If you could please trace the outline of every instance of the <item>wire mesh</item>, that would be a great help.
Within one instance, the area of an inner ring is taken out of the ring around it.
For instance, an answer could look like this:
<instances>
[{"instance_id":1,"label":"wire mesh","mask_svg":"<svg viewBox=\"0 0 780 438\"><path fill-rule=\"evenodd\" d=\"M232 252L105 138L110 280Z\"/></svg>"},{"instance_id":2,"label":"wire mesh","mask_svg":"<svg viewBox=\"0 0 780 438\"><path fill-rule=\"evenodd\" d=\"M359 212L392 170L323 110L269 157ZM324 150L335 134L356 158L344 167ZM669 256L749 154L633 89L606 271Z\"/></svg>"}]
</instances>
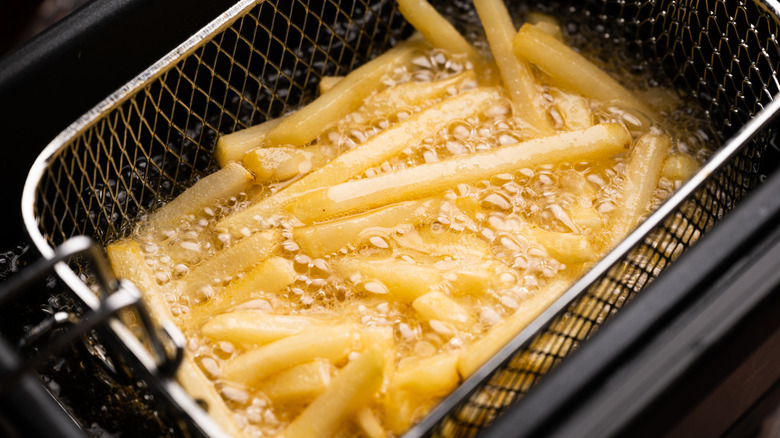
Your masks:
<instances>
[{"instance_id":1,"label":"wire mesh","mask_svg":"<svg viewBox=\"0 0 780 438\"><path fill-rule=\"evenodd\" d=\"M122 235L137 216L169 200L217 167L212 154L217 137L280 115L313 98L316 84L321 76L343 74L412 33L390 0L263 2L243 10L225 28L216 31L134 89L65 140L47 166L37 186L35 209L39 231L53 247L74 235L87 234L104 243ZM777 19L762 3L751 1L694 1L590 0L583 2L510 3L517 20L530 9L556 14L565 25L573 45L599 56L599 48L620 47L620 57L660 81L670 84L699 101L711 122L712 132L701 133L716 147L731 136L779 92L777 73L780 50ZM691 246L757 184L770 131L762 133L733 159L708 178L707 183L590 287L468 397L457 404L429 433L438 436L473 436L527 391ZM464 29L476 17L469 2L459 1L437 6Z\"/></svg>"}]
</instances>

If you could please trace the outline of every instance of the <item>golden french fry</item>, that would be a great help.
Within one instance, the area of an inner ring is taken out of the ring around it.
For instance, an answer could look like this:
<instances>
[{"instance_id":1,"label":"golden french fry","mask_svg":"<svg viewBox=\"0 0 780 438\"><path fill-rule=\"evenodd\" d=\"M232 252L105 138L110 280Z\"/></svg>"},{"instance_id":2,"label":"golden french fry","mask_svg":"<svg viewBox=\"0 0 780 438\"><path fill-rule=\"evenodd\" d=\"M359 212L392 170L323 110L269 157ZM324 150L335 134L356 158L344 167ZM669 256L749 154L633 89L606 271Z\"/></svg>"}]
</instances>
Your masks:
<instances>
[{"instance_id":1,"label":"golden french fry","mask_svg":"<svg viewBox=\"0 0 780 438\"><path fill-rule=\"evenodd\" d=\"M359 357L352 361L341 370L332 381L328 388L303 411L283 432L281 437L288 438L332 437L347 418L361 408L368 401L372 398L382 383L382 354L377 349L369 348L361 353Z\"/></svg>"},{"instance_id":2,"label":"golden french fry","mask_svg":"<svg viewBox=\"0 0 780 438\"><path fill-rule=\"evenodd\" d=\"M563 86L580 94L603 102L638 111L645 117L652 118L654 113L629 91L583 56L545 32L530 24L524 24L515 37L512 45L515 55L534 64ZM649 127L649 121L644 120L645 128Z\"/></svg>"},{"instance_id":3,"label":"golden french fry","mask_svg":"<svg viewBox=\"0 0 780 438\"><path fill-rule=\"evenodd\" d=\"M318 89L320 94L321 95L325 93L331 89L339 82L344 79L344 76L323 76L320 80L318 85Z\"/></svg>"},{"instance_id":4,"label":"golden french fry","mask_svg":"<svg viewBox=\"0 0 780 438\"><path fill-rule=\"evenodd\" d=\"M408 262L401 260L368 260L350 257L336 261L334 265L337 271L346 276L356 273L360 275L362 281L375 280L382 283L396 300L404 302L411 302L422 295L428 293L431 288L442 281L442 276L439 270L433 267Z\"/></svg>"},{"instance_id":5,"label":"golden french fry","mask_svg":"<svg viewBox=\"0 0 780 438\"><path fill-rule=\"evenodd\" d=\"M453 295L460 296L470 295L471 296L477 296L486 294L488 291L490 280L487 273L479 271L460 271L454 273L454 277L450 282L450 290Z\"/></svg>"},{"instance_id":6,"label":"golden french fry","mask_svg":"<svg viewBox=\"0 0 780 438\"><path fill-rule=\"evenodd\" d=\"M277 213L278 209L295 197L318 188L330 186L347 180L371 167L382 163L407 147L419 144L425 137L447 125L450 117L463 118L478 114L484 109L501 102L501 93L495 88L478 88L447 99L412 116L402 122L390 127L351 150L341 155L322 167L298 180L273 196L266 198L247 208L220 221L216 226L217 230L235 235L240 235L251 231L257 222L256 217Z\"/></svg>"},{"instance_id":7,"label":"golden french fry","mask_svg":"<svg viewBox=\"0 0 780 438\"><path fill-rule=\"evenodd\" d=\"M203 325L201 332L206 336L215 340L223 340L239 344L252 345L262 345L316 328L323 325L323 321L298 315L276 315L257 310L242 310L217 315Z\"/></svg>"},{"instance_id":8,"label":"golden french fry","mask_svg":"<svg viewBox=\"0 0 780 438\"><path fill-rule=\"evenodd\" d=\"M379 420L369 408L364 406L357 411L356 417L355 421L365 435L369 438L387 438L387 433Z\"/></svg>"},{"instance_id":9,"label":"golden french fry","mask_svg":"<svg viewBox=\"0 0 780 438\"><path fill-rule=\"evenodd\" d=\"M574 130L585 129L594 125L595 118L591 109L586 99L580 96L569 93L563 92L552 87L549 92L553 98L555 107L563 120L563 122L568 130Z\"/></svg>"},{"instance_id":10,"label":"golden french fry","mask_svg":"<svg viewBox=\"0 0 780 438\"><path fill-rule=\"evenodd\" d=\"M468 259L472 261L490 258L490 250L488 242L469 232L455 232L451 230L446 230L434 233L424 227L419 228L394 237L399 246L405 249L414 251L433 258L440 258L449 257L455 259Z\"/></svg>"},{"instance_id":11,"label":"golden french fry","mask_svg":"<svg viewBox=\"0 0 780 438\"><path fill-rule=\"evenodd\" d=\"M314 361L295 366L285 371L280 372L265 380L260 386L260 390L275 403L286 403L290 402L307 403L314 399L325 391L331 382L335 369L331 362L325 359L315 359Z\"/></svg>"},{"instance_id":12,"label":"golden french fry","mask_svg":"<svg viewBox=\"0 0 780 438\"><path fill-rule=\"evenodd\" d=\"M198 327L209 318L264 294L273 294L285 288L295 280L295 272L290 261L281 257L271 256L240 278L230 283L223 289L207 300L191 306L190 312L180 316L179 325L185 332L189 329Z\"/></svg>"},{"instance_id":13,"label":"golden french fry","mask_svg":"<svg viewBox=\"0 0 780 438\"><path fill-rule=\"evenodd\" d=\"M392 327L386 326L382 327L374 326L362 327L359 332L363 349L372 348L376 348L383 353L383 383L380 389L384 390L388 385L395 372L396 367L395 362L396 354L396 350L393 331Z\"/></svg>"},{"instance_id":14,"label":"golden french fry","mask_svg":"<svg viewBox=\"0 0 780 438\"><path fill-rule=\"evenodd\" d=\"M519 308L511 315L493 327L471 344L466 346L461 352L458 359L458 370L463 379L468 377L493 356L516 335L562 295L568 289L572 282L571 278L559 277L521 302Z\"/></svg>"},{"instance_id":15,"label":"golden french fry","mask_svg":"<svg viewBox=\"0 0 780 438\"><path fill-rule=\"evenodd\" d=\"M362 237L376 229L393 229L403 225L412 226L433 221L442 202L430 200L428 201L409 201L374 210L361 214L327 222L303 227L295 228L293 232L294 238L304 252L313 257L320 257L334 252L350 244L358 245Z\"/></svg>"},{"instance_id":16,"label":"golden french fry","mask_svg":"<svg viewBox=\"0 0 780 438\"><path fill-rule=\"evenodd\" d=\"M280 242L280 235L278 231L265 231L252 235L232 246L222 250L212 257L202 261L177 281L177 289L183 294L193 298L197 301L202 298L206 298L213 295L212 285L223 281L245 271L261 262L271 255Z\"/></svg>"},{"instance_id":17,"label":"golden french fry","mask_svg":"<svg viewBox=\"0 0 780 438\"><path fill-rule=\"evenodd\" d=\"M508 91L518 116L525 120L543 136L555 134L555 130L544 106L544 102L532 73L525 61L514 56L512 49L512 39L516 32L510 16L502 0L474 0L474 6L480 18L503 82Z\"/></svg>"},{"instance_id":18,"label":"golden french fry","mask_svg":"<svg viewBox=\"0 0 780 438\"><path fill-rule=\"evenodd\" d=\"M548 254L560 262L567 264L578 264L594 260L598 254L586 237L572 233L567 233L550 231L534 227L530 227L525 231L531 239L545 248Z\"/></svg>"},{"instance_id":19,"label":"golden french fry","mask_svg":"<svg viewBox=\"0 0 780 438\"><path fill-rule=\"evenodd\" d=\"M665 158L668 154L671 147L671 139L667 134L647 133L638 139L632 151L622 188L620 201L611 216L613 238L617 240L621 239L635 227L642 216L648 212L653 193L658 185Z\"/></svg>"},{"instance_id":20,"label":"golden french fry","mask_svg":"<svg viewBox=\"0 0 780 438\"><path fill-rule=\"evenodd\" d=\"M212 383L195 363L195 360L189 352L185 352L185 358L177 371L176 376L182 387L194 400L202 400L205 404L205 410L214 421L221 427L224 432L233 437L246 437L250 436L242 431L234 420L234 414L227 405Z\"/></svg>"},{"instance_id":21,"label":"golden french fry","mask_svg":"<svg viewBox=\"0 0 780 438\"><path fill-rule=\"evenodd\" d=\"M434 320L449 323L459 327L468 327L474 325L476 321L473 315L465 308L443 293L438 291L432 291L420 296L412 302L412 306L418 314L426 320Z\"/></svg>"},{"instance_id":22,"label":"golden french fry","mask_svg":"<svg viewBox=\"0 0 780 438\"><path fill-rule=\"evenodd\" d=\"M662 174L663 177L673 180L685 181L695 174L700 167L696 159L692 155L685 153L676 153L666 158L663 165Z\"/></svg>"},{"instance_id":23,"label":"golden french fry","mask_svg":"<svg viewBox=\"0 0 780 438\"><path fill-rule=\"evenodd\" d=\"M272 375L293 366L322 358L334 361L342 360L351 352L354 339L354 330L349 325L342 325L319 328L283 338L242 354L228 361L223 367L222 376L225 380L252 386Z\"/></svg>"},{"instance_id":24,"label":"golden french fry","mask_svg":"<svg viewBox=\"0 0 780 438\"><path fill-rule=\"evenodd\" d=\"M398 66L409 62L418 50L423 47L415 37L405 42L400 44L348 74L344 79L335 84L332 88L309 104L291 114L267 133L266 138L268 146L280 146L285 145L302 146L310 142L319 136L327 129L345 116L359 107L363 103L364 99L384 86L381 80L383 76L389 73Z\"/></svg>"},{"instance_id":25,"label":"golden french fry","mask_svg":"<svg viewBox=\"0 0 780 438\"><path fill-rule=\"evenodd\" d=\"M216 205L218 201L227 199L249 188L253 180L252 174L247 171L244 167L237 163L228 163L224 168L201 179L184 192L157 210L149 216L145 227L156 229L166 226L172 226L179 220L190 214L194 214L202 209Z\"/></svg>"},{"instance_id":26,"label":"golden french fry","mask_svg":"<svg viewBox=\"0 0 780 438\"><path fill-rule=\"evenodd\" d=\"M279 146L279 147L260 148L250 151L243 157L242 162L246 168L254 174L256 183L260 184L287 180L301 174L309 172L314 166L313 160L323 156L307 149L320 149L316 146L299 148Z\"/></svg>"},{"instance_id":27,"label":"golden french fry","mask_svg":"<svg viewBox=\"0 0 780 438\"><path fill-rule=\"evenodd\" d=\"M143 254L137 242L130 240L123 240L109 243L106 248L107 254L116 278L129 280L143 293L144 301L152 317L157 321L174 320L168 305L163 298L163 290L156 282L153 270L146 264Z\"/></svg>"},{"instance_id":28,"label":"golden french fry","mask_svg":"<svg viewBox=\"0 0 780 438\"><path fill-rule=\"evenodd\" d=\"M454 390L460 381L460 378L457 367L459 352L448 352L420 359L412 359L399 363L399 370L390 384L402 390L410 391L423 396L438 396L445 395Z\"/></svg>"},{"instance_id":29,"label":"golden french fry","mask_svg":"<svg viewBox=\"0 0 780 438\"><path fill-rule=\"evenodd\" d=\"M563 36L560 24L557 19L547 14L536 12L530 12L526 18L528 23L532 24L541 30L549 34L559 41L563 41Z\"/></svg>"},{"instance_id":30,"label":"golden french fry","mask_svg":"<svg viewBox=\"0 0 780 438\"><path fill-rule=\"evenodd\" d=\"M474 62L482 60L481 57L471 44L440 14L425 0L398 0L398 7L400 12L409 23L413 25L415 29L421 33L432 46L443 49L452 54L465 54Z\"/></svg>"},{"instance_id":31,"label":"golden french fry","mask_svg":"<svg viewBox=\"0 0 780 438\"><path fill-rule=\"evenodd\" d=\"M282 121L284 117L268 120L257 125L225 135L220 136L217 141L215 152L215 158L221 167L225 167L229 162L241 160L246 153L254 149L265 145L265 137L268 132Z\"/></svg>"},{"instance_id":32,"label":"golden french fry","mask_svg":"<svg viewBox=\"0 0 780 438\"><path fill-rule=\"evenodd\" d=\"M404 108L420 106L428 106L439 99L447 97L448 94L476 83L476 73L472 70L468 70L441 80L430 82L407 82L385 89L369 98L363 106L355 113L365 113L365 117L388 117L395 113L399 108Z\"/></svg>"},{"instance_id":33,"label":"golden french fry","mask_svg":"<svg viewBox=\"0 0 780 438\"><path fill-rule=\"evenodd\" d=\"M631 143L631 135L623 125L613 124L599 124L585 130L568 132L505 146L481 153L455 157L435 163L425 164L368 178L348 182L312 191L298 198L288 206L288 210L301 221L308 223L404 200L420 198L441 192L458 184L480 180L498 174L547 163L572 162L605 158L626 151Z\"/></svg>"}]
</instances>

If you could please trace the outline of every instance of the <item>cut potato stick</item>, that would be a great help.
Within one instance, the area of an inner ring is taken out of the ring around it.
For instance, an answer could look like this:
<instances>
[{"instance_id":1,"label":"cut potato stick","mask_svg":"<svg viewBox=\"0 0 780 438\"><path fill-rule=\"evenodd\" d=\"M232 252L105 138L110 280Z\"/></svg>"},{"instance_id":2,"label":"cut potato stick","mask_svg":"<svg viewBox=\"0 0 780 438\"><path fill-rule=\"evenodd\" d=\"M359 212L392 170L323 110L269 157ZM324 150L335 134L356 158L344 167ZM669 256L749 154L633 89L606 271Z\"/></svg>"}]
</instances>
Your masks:
<instances>
[{"instance_id":1,"label":"cut potato stick","mask_svg":"<svg viewBox=\"0 0 780 438\"><path fill-rule=\"evenodd\" d=\"M442 275L438 269L401 260L372 260L350 257L333 262L335 269L347 278L357 273L362 281L374 280L381 282L395 299L402 302L411 302L422 295L428 293L431 288L442 281Z\"/></svg>"},{"instance_id":2,"label":"cut potato stick","mask_svg":"<svg viewBox=\"0 0 780 438\"><path fill-rule=\"evenodd\" d=\"M434 320L441 322L446 322L458 327L468 327L476 323L474 316L465 308L443 293L438 291L432 291L420 296L413 301L412 306L419 315L424 319L429 321Z\"/></svg>"},{"instance_id":3,"label":"cut potato stick","mask_svg":"<svg viewBox=\"0 0 780 438\"><path fill-rule=\"evenodd\" d=\"M360 329L359 333L363 349L372 348L376 348L383 353L383 382L381 390L386 389L395 372L395 366L396 351L393 330L391 326L367 326Z\"/></svg>"},{"instance_id":4,"label":"cut potato stick","mask_svg":"<svg viewBox=\"0 0 780 438\"><path fill-rule=\"evenodd\" d=\"M547 286L543 287L531 296L520 302L519 308L510 316L490 329L481 337L461 351L458 360L458 369L463 379L468 378L472 374L489 359L494 356L497 352L557 299L568 289L572 282L570 278L561 277L551 281Z\"/></svg>"},{"instance_id":5,"label":"cut potato stick","mask_svg":"<svg viewBox=\"0 0 780 438\"><path fill-rule=\"evenodd\" d=\"M571 265L587 262L595 259L597 255L596 249L592 246L585 236L569 233L549 231L535 227L530 227L524 232L528 233L529 238L545 248L548 254L560 262Z\"/></svg>"},{"instance_id":6,"label":"cut potato stick","mask_svg":"<svg viewBox=\"0 0 780 438\"><path fill-rule=\"evenodd\" d=\"M567 129L574 130L585 129L594 125L595 118L591 109L587 101L584 97L561 91L550 87L549 92L553 98L555 107Z\"/></svg>"},{"instance_id":7,"label":"cut potato stick","mask_svg":"<svg viewBox=\"0 0 780 438\"><path fill-rule=\"evenodd\" d=\"M246 190L251 186L253 179L252 174L239 164L235 163L230 163L222 169L205 177L181 194L151 214L145 226L156 229L167 226L172 226L179 220L190 214L194 214L207 207L213 207L218 201L226 199Z\"/></svg>"},{"instance_id":8,"label":"cut potato stick","mask_svg":"<svg viewBox=\"0 0 780 438\"><path fill-rule=\"evenodd\" d=\"M529 67L524 60L516 58L512 51L512 40L516 31L503 0L475 0L474 4L481 21L503 82L514 105L517 116L525 120L543 136L554 134L555 130L544 106L541 94L537 89L537 84Z\"/></svg>"},{"instance_id":9,"label":"cut potato stick","mask_svg":"<svg viewBox=\"0 0 780 438\"><path fill-rule=\"evenodd\" d=\"M399 203L365 213L323 223L297 228L293 232L294 238L304 252L313 257L320 257L334 252L350 244L358 245L361 241L361 237L371 234L372 230L383 229L393 229L403 225L414 226L422 223L433 222L442 202L430 200L428 201L412 201Z\"/></svg>"},{"instance_id":10,"label":"cut potato stick","mask_svg":"<svg viewBox=\"0 0 780 438\"><path fill-rule=\"evenodd\" d=\"M221 167L225 167L229 162L241 160L246 153L254 149L265 145L265 137L268 132L282 121L284 117L280 117L266 121L257 125L225 135L220 136L217 141L215 152L215 158Z\"/></svg>"},{"instance_id":11,"label":"cut potato stick","mask_svg":"<svg viewBox=\"0 0 780 438\"><path fill-rule=\"evenodd\" d=\"M218 253L214 256L198 264L177 281L177 289L183 294L190 297L200 299L202 291L207 298L213 294L212 285L221 282L247 270L265 260L276 248L280 240L280 235L278 231L267 231L265 232L257 233Z\"/></svg>"},{"instance_id":12,"label":"cut potato stick","mask_svg":"<svg viewBox=\"0 0 780 438\"><path fill-rule=\"evenodd\" d=\"M543 13L535 12L530 12L526 18L528 23L532 24L541 30L549 34L559 41L563 41L563 34L558 20L551 16Z\"/></svg>"},{"instance_id":13,"label":"cut potato stick","mask_svg":"<svg viewBox=\"0 0 780 438\"><path fill-rule=\"evenodd\" d=\"M421 106L427 107L433 102L444 97L453 92L472 84L476 85L476 73L472 70L468 70L441 80L430 82L407 82L385 89L369 98L364 106L357 110L356 113L365 113L365 117L390 117L402 108Z\"/></svg>"},{"instance_id":14,"label":"cut potato stick","mask_svg":"<svg viewBox=\"0 0 780 438\"><path fill-rule=\"evenodd\" d=\"M653 118L653 112L624 87L584 57L560 41L541 30L530 24L524 24L514 38L512 47L516 56L525 59L539 67L543 71L563 86L584 96L621 107L638 111L645 117Z\"/></svg>"},{"instance_id":15,"label":"cut potato stick","mask_svg":"<svg viewBox=\"0 0 780 438\"><path fill-rule=\"evenodd\" d=\"M280 437L289 438L332 437L350 415L356 412L368 402L379 388L382 382L382 354L373 347L361 353L359 357L348 364L338 373L324 393L312 402L282 433Z\"/></svg>"},{"instance_id":16,"label":"cut potato stick","mask_svg":"<svg viewBox=\"0 0 780 438\"><path fill-rule=\"evenodd\" d=\"M696 159L693 156L686 153L677 153L666 158L663 165L662 176L668 179L674 180L685 181L698 171L700 166Z\"/></svg>"},{"instance_id":17,"label":"cut potato stick","mask_svg":"<svg viewBox=\"0 0 780 438\"><path fill-rule=\"evenodd\" d=\"M306 331L323 325L323 321L298 315L276 315L257 310L241 310L218 315L204 324L200 331L206 336L215 340L222 340L245 345L262 345Z\"/></svg>"},{"instance_id":18,"label":"cut potato stick","mask_svg":"<svg viewBox=\"0 0 780 438\"><path fill-rule=\"evenodd\" d=\"M420 359L412 359L400 363L396 374L391 385L400 389L410 391L423 396L438 396L445 395L454 390L460 380L457 365L459 352L448 352Z\"/></svg>"},{"instance_id":19,"label":"cut potato stick","mask_svg":"<svg viewBox=\"0 0 780 438\"><path fill-rule=\"evenodd\" d=\"M418 38L413 37L356 69L315 100L291 114L267 133L266 138L268 146L292 145L299 146L307 144L319 136L328 128L363 104L364 99L385 86L381 80L383 76L390 73L396 66L407 64L422 46Z\"/></svg>"},{"instance_id":20,"label":"cut potato stick","mask_svg":"<svg viewBox=\"0 0 780 438\"><path fill-rule=\"evenodd\" d=\"M228 361L223 368L222 375L225 380L252 386L266 378L289 367L308 362L321 358L338 361L346 357L352 350L354 331L350 326L342 325L319 328L284 338L262 346L255 350L247 352Z\"/></svg>"},{"instance_id":21,"label":"cut potato stick","mask_svg":"<svg viewBox=\"0 0 780 438\"><path fill-rule=\"evenodd\" d=\"M331 89L339 82L344 79L344 76L323 76L320 80L318 87L319 92L321 95L325 93Z\"/></svg>"},{"instance_id":22,"label":"cut potato stick","mask_svg":"<svg viewBox=\"0 0 780 438\"><path fill-rule=\"evenodd\" d=\"M137 242L130 240L121 240L107 245L106 251L116 278L130 280L143 294L144 301L152 317L157 321L174 320L168 305L164 300L162 288L157 284L152 268L146 264L144 255Z\"/></svg>"},{"instance_id":23,"label":"cut potato stick","mask_svg":"<svg viewBox=\"0 0 780 438\"><path fill-rule=\"evenodd\" d=\"M471 232L456 232L449 229L433 233L426 228L407 231L402 235L393 236L395 240L401 247L435 258L449 257L455 259L467 259L472 260L487 259L491 257L489 243Z\"/></svg>"},{"instance_id":24,"label":"cut potato stick","mask_svg":"<svg viewBox=\"0 0 780 438\"><path fill-rule=\"evenodd\" d=\"M448 124L451 117L457 119L464 119L480 113L484 109L501 102L501 93L496 88L478 88L447 99L412 116L402 122L390 127L351 150L341 155L322 167L300 179L278 193L220 221L216 226L217 230L240 235L250 231L257 223L256 217L277 213L279 208L295 197L311 190L336 184L347 180L373 166L379 165L407 147L419 144L425 138Z\"/></svg>"},{"instance_id":25,"label":"cut potato stick","mask_svg":"<svg viewBox=\"0 0 780 438\"><path fill-rule=\"evenodd\" d=\"M233 437L248 437L249 435L243 432L238 426L234 419L234 414L216 389L214 385L196 364L194 358L189 352L185 352L185 356L183 361L177 371L176 377L185 391L196 401L200 400L205 403L205 410L214 421L221 427L224 432Z\"/></svg>"},{"instance_id":26,"label":"cut potato stick","mask_svg":"<svg viewBox=\"0 0 780 438\"><path fill-rule=\"evenodd\" d=\"M163 291L156 282L151 268L146 265L143 254L135 241L124 240L109 244L106 249L114 272L117 277L131 281L143 292L143 298L151 316L158 322L173 320L168 304L163 300ZM240 437L245 436L239 429L233 419L233 414L212 384L196 364L191 354L185 352L185 356L176 374L177 379L188 394L196 400L200 399L206 402L206 410L220 427L232 436Z\"/></svg>"},{"instance_id":27,"label":"cut potato stick","mask_svg":"<svg viewBox=\"0 0 780 438\"><path fill-rule=\"evenodd\" d=\"M325 359L317 359L311 362L302 364L281 372L267 379L261 385L259 389L275 403L285 403L289 402L308 403L324 392L330 383L335 370L331 362Z\"/></svg>"},{"instance_id":28,"label":"cut potato stick","mask_svg":"<svg viewBox=\"0 0 780 438\"><path fill-rule=\"evenodd\" d=\"M465 54L474 62L480 61L481 57L471 44L440 14L425 0L398 0L398 6L399 10L406 20L434 47L441 48L452 54Z\"/></svg>"},{"instance_id":29,"label":"cut potato stick","mask_svg":"<svg viewBox=\"0 0 780 438\"><path fill-rule=\"evenodd\" d=\"M180 316L179 325L184 331L198 327L211 316L220 314L227 310L265 294L273 294L285 288L295 280L295 272L290 261L281 257L273 256L267 259L238 279L229 283L226 287L209 299L192 306L189 312Z\"/></svg>"},{"instance_id":30,"label":"cut potato stick","mask_svg":"<svg viewBox=\"0 0 780 438\"><path fill-rule=\"evenodd\" d=\"M671 139L667 134L647 133L638 139L632 151L622 188L620 201L611 216L612 228L612 235L615 241L621 239L636 226L640 218L649 211L650 202L659 180L665 158L668 154L671 147Z\"/></svg>"},{"instance_id":31,"label":"cut potato stick","mask_svg":"<svg viewBox=\"0 0 780 438\"><path fill-rule=\"evenodd\" d=\"M454 273L453 277L450 281L450 290L453 295L460 296L477 296L486 294L488 291L490 279L486 273L481 271L460 271Z\"/></svg>"},{"instance_id":32,"label":"cut potato stick","mask_svg":"<svg viewBox=\"0 0 780 438\"><path fill-rule=\"evenodd\" d=\"M258 148L248 152L242 159L244 166L255 175L256 184L261 184L279 181L284 181L303 173L308 173L316 164L323 165L326 161L320 159L325 157L316 149L320 149L319 145L314 145L307 147L299 148L282 146L265 148Z\"/></svg>"},{"instance_id":33,"label":"cut potato stick","mask_svg":"<svg viewBox=\"0 0 780 438\"><path fill-rule=\"evenodd\" d=\"M355 420L356 423L368 438L387 438L387 433L380 422L371 410L370 408L364 406L358 410Z\"/></svg>"},{"instance_id":34,"label":"cut potato stick","mask_svg":"<svg viewBox=\"0 0 780 438\"><path fill-rule=\"evenodd\" d=\"M301 221L308 223L404 200L419 198L442 192L458 184L478 181L500 173L509 173L524 167L532 168L540 164L594 160L612 156L627 150L631 143L631 135L622 124L600 124L585 130L568 132L545 138L539 138L474 154L454 157L440 162L425 164L368 178L352 181L313 191L302 196L289 205L288 210Z\"/></svg>"}]
</instances>

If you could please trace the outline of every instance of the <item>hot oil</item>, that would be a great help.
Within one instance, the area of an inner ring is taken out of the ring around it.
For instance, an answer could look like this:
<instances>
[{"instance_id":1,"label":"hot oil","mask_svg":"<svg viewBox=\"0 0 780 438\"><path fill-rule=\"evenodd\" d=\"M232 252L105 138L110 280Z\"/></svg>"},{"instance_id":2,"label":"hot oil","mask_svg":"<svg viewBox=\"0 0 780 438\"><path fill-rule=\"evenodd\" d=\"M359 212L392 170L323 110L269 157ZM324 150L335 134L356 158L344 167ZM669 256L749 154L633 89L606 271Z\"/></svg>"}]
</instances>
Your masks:
<instances>
[{"instance_id":1,"label":"hot oil","mask_svg":"<svg viewBox=\"0 0 780 438\"><path fill-rule=\"evenodd\" d=\"M458 350L513 313L527 297L540 293L553 278L580 269L559 261L526 233L530 228L585 236L600 257L616 242L605 225L619 200L619 190L628 157L618 156L600 163L572 162L521 169L474 183L457 185L442 195L442 204L435 221L425 226L367 230L358 241L329 256L314 258L302 251L292 232L299 222L283 213L258 220L258 229L280 229L284 240L276 254L290 261L295 271L295 280L279 293L269 294L260 291L250 300L236 308L260 310L272 314L306 315L330 321L348 322L358 327L391 328L396 362ZM197 306L204 306L227 285L238 278L216 276L194 296L180 293L177 284L196 264L235 243L235 238L214 231L218 220L284 188L285 182L257 188L187 217L167 229L146 229L141 221L134 238L138 241L175 318L183 318ZM357 179L462 155L483 152L530 138L532 129L513 113L508 99L475 118L452 121L444 128L384 163L362 173ZM374 260L393 260L432 265L449 274L434 289L452 297L475 318L470 326L421 318L410 305L393 299L386 285L374 279L340 273L333 267L336 259L346 256L357 256ZM207 339L196 327L187 329L188 347L231 409L239 414L239 423L254 436L271 436L281 431L306 405L291 402L277 406L259 389L221 380L219 371L227 361L254 347ZM389 117L374 117L369 107L355 112L315 141L332 155L343 153L423 108L402 107ZM666 96L673 106L659 110L664 127L676 140L673 152L704 158L711 145L706 124L694 105ZM386 86L445 79L470 68L463 60L435 49L416 57L411 68L401 68L385 79ZM458 273L486 277L486 289L478 294L458 294ZM589 101L597 122L629 122L631 116ZM683 181L662 179L652 201L656 207ZM646 87L647 79L625 68L619 72L623 83ZM469 84L449 92L450 97L477 85ZM559 95L566 90L552 90Z\"/></svg>"}]
</instances>

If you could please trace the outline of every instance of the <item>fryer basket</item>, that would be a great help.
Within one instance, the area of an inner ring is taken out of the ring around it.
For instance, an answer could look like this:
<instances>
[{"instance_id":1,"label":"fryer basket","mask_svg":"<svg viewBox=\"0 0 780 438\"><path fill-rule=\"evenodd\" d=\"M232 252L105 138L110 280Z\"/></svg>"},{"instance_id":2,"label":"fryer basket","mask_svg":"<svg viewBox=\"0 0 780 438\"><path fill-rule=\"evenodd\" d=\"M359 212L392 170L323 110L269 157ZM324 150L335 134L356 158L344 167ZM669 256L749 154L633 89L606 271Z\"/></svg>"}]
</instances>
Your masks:
<instances>
[{"instance_id":1,"label":"fryer basket","mask_svg":"<svg viewBox=\"0 0 780 438\"><path fill-rule=\"evenodd\" d=\"M413 32L390 0L244 1L240 2L70 126L49 145L33 167L25 187L22 210L26 226L42 255L50 257L56 247L72 236L85 234L104 244L127 233L137 216L166 202L216 168L213 152L217 137L278 116L312 99L321 76L344 74ZM715 151L707 166L548 310L408 434L413 435L473 436L531 389L535 384L691 246L760 182L760 175L775 165L766 159L766 149L774 130L766 124L778 109L770 103L780 89L777 73L780 62L777 3L768 1L691 1L592 0L508 4L516 19L531 9L555 14L572 34L572 44L598 52L599 42L608 40L631 65L699 101L713 127L708 135ZM475 15L469 2L459 1L436 6L460 28L472 33ZM78 266L60 269L60 273L88 305L94 302L79 276L90 276Z\"/></svg>"}]
</instances>

